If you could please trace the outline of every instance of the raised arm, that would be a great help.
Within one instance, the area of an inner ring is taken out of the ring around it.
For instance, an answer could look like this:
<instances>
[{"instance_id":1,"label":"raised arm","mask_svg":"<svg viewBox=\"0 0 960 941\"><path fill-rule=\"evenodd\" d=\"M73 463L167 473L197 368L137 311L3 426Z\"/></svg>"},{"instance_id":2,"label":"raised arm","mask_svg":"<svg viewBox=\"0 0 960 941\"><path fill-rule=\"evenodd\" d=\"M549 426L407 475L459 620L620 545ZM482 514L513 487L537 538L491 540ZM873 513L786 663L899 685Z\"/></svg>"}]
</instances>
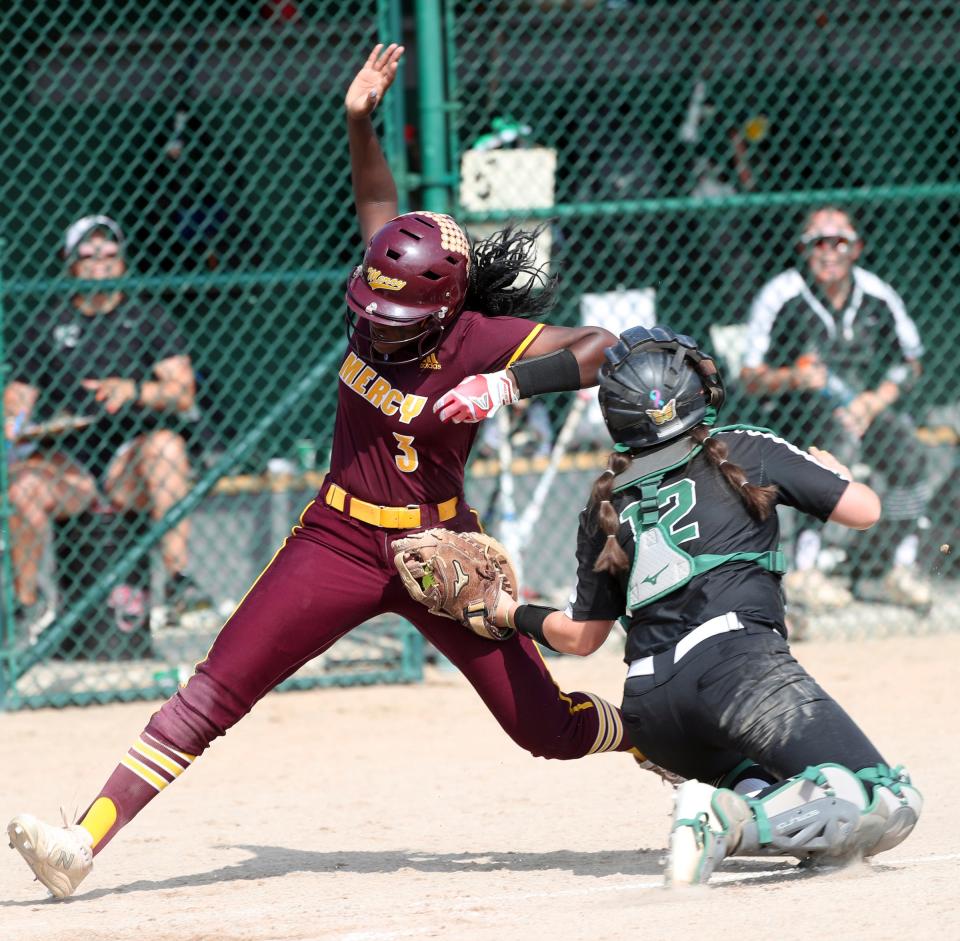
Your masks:
<instances>
[{"instance_id":1,"label":"raised arm","mask_svg":"<svg viewBox=\"0 0 960 941\"><path fill-rule=\"evenodd\" d=\"M349 86L345 98L345 103L353 189L358 218L364 243L385 223L397 215L398 197L395 182L373 127L371 115L394 80L404 47L392 43L384 49L383 44L377 44Z\"/></svg>"}]
</instances>

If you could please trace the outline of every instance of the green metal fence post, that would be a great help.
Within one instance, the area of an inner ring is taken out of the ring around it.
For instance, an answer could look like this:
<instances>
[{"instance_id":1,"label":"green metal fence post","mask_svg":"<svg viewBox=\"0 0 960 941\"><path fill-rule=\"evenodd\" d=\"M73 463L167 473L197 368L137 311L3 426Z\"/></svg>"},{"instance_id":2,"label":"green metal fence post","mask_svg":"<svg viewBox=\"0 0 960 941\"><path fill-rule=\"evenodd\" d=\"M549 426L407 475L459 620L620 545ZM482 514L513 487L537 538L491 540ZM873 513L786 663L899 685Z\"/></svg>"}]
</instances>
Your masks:
<instances>
[{"instance_id":1,"label":"green metal fence post","mask_svg":"<svg viewBox=\"0 0 960 941\"><path fill-rule=\"evenodd\" d=\"M441 212L448 212L450 203L447 155L446 114L443 83L444 44L442 38L440 0L416 0L416 15L417 54L420 104L420 126L419 130L423 177L423 204L426 209Z\"/></svg>"},{"instance_id":2,"label":"green metal fence post","mask_svg":"<svg viewBox=\"0 0 960 941\"><path fill-rule=\"evenodd\" d=\"M0 603L2 607L3 629L0 633L0 710L5 697L9 675L13 668L15 628L14 617L12 567L10 556L11 548L9 526L10 508L8 486L7 442L4 434L3 440L4 452L0 461L0 566ZM6 241L0 237L0 392L6 390L9 371L4 336L6 326L5 317L3 271Z\"/></svg>"},{"instance_id":3,"label":"green metal fence post","mask_svg":"<svg viewBox=\"0 0 960 941\"><path fill-rule=\"evenodd\" d=\"M398 188L398 212L404 213L410 210L410 181L405 140L406 116L404 62L401 61L393 89L389 96L383 115L385 129L384 136L384 147ZM381 41L403 43L403 32L400 0L378 0L378 24Z\"/></svg>"},{"instance_id":4,"label":"green metal fence post","mask_svg":"<svg viewBox=\"0 0 960 941\"><path fill-rule=\"evenodd\" d=\"M455 3L451 0L444 5L444 32L447 97L446 111L447 117L447 151L452 177L451 185L456 187L451 203L459 210L459 190L461 150L462 144L458 132L458 110L460 106L457 70L457 43Z\"/></svg>"}]
</instances>

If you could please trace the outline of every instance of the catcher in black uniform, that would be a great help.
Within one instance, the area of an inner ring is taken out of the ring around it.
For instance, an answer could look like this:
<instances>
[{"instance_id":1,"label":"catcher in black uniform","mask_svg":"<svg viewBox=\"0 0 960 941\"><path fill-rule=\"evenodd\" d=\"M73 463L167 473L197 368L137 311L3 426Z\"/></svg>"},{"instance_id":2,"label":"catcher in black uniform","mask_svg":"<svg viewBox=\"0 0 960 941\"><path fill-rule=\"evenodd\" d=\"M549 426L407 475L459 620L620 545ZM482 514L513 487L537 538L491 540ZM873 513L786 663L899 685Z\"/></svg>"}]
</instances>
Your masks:
<instances>
[{"instance_id":1,"label":"catcher in black uniform","mask_svg":"<svg viewBox=\"0 0 960 941\"><path fill-rule=\"evenodd\" d=\"M600 370L600 404L615 447L579 521L577 588L566 611L518 603L503 589L490 605L493 625L517 630L558 651L586 656L600 647L618 618L627 630L624 719L635 745L657 763L688 779L676 792L667 877L673 885L705 882L717 864L730 855L790 855L814 861L839 861L878 853L899 844L914 828L923 800L902 768L892 768L847 714L790 655L786 638L776 506L781 503L855 529L868 529L880 516L880 499L828 453L814 448L809 454L762 428L714 425L725 393L714 362L689 338L659 327L651 331L638 327L625 331Z\"/></svg>"}]
</instances>

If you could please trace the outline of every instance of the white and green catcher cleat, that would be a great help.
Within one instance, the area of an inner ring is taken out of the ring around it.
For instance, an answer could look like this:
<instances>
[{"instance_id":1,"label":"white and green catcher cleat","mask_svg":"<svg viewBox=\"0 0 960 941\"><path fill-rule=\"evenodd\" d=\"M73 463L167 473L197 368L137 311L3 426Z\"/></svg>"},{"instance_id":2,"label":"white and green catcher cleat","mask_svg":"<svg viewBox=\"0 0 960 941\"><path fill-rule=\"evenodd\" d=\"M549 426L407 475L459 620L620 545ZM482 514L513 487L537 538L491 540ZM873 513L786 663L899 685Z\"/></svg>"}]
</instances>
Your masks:
<instances>
[{"instance_id":1,"label":"white and green catcher cleat","mask_svg":"<svg viewBox=\"0 0 960 941\"><path fill-rule=\"evenodd\" d=\"M680 785L675 792L674 812L665 878L667 885L677 887L706 883L716 868L737 844L742 824L751 817L748 805L740 796L727 789L719 789L694 779Z\"/></svg>"}]
</instances>

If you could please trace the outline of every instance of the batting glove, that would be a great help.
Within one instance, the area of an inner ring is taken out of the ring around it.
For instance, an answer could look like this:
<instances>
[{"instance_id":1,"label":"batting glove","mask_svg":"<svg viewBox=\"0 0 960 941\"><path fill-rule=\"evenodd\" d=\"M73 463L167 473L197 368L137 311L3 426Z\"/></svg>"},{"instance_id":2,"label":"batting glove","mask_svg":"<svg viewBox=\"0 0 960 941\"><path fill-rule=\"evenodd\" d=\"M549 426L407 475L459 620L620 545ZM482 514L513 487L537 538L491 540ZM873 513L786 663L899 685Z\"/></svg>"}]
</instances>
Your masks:
<instances>
[{"instance_id":1,"label":"batting glove","mask_svg":"<svg viewBox=\"0 0 960 941\"><path fill-rule=\"evenodd\" d=\"M441 396L434 405L433 412L439 412L441 422L468 423L476 423L491 417L503 405L516 403L519 399L519 393L505 370L493 373L467 376L453 389Z\"/></svg>"}]
</instances>

